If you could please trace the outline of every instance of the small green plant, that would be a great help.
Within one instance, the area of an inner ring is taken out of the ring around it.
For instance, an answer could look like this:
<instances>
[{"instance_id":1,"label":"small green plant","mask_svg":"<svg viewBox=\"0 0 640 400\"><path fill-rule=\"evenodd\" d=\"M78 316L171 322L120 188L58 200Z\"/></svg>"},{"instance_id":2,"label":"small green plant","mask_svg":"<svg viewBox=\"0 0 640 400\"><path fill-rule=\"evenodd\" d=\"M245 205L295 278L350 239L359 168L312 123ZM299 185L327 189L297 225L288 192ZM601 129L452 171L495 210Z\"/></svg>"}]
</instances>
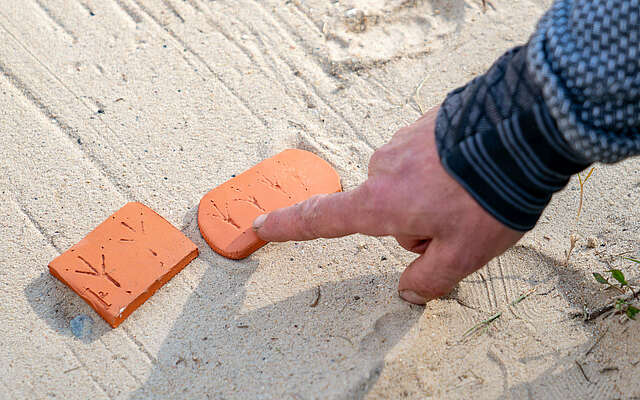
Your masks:
<instances>
[{"instance_id":1,"label":"small green plant","mask_svg":"<svg viewBox=\"0 0 640 400\"><path fill-rule=\"evenodd\" d=\"M640 292L635 292L633 288L627 280L623 272L620 269L612 268L604 272L610 275L606 278L602 273L594 272L592 274L597 283L607 285L607 289L614 289L621 293L621 296L614 298L612 302L589 313L584 315L585 321L593 319L612 309L614 314L616 312L622 313L630 319L635 320L636 315L640 312L639 308L629 302L637 298ZM583 204L584 189L587 181L593 174L595 167L592 167L584 178L578 173L579 187L579 203L576 218L576 232L579 221ZM570 239L570 247L567 253L565 264L568 264L571 253L578 239L578 234L572 233ZM632 257L622 257L622 258L635 263L640 264L640 260Z\"/></svg>"},{"instance_id":2,"label":"small green plant","mask_svg":"<svg viewBox=\"0 0 640 400\"><path fill-rule=\"evenodd\" d=\"M624 288L629 286L623 273L618 269L612 269L605 271L610 274L610 278L605 278L602 274L597 272L593 272L592 274L595 280L599 283L604 285L608 285L609 288L612 288L624 293ZM612 284L610 280L611 278L618 282L620 286L619 287Z\"/></svg>"},{"instance_id":3,"label":"small green plant","mask_svg":"<svg viewBox=\"0 0 640 400\"><path fill-rule=\"evenodd\" d=\"M627 280L623 272L618 269L611 269L604 272L609 274L608 278L597 272L592 273L595 280L602 285L606 285L610 288L614 288L623 294L623 295L630 291L630 294L623 298L617 298L613 304L607 307L609 309L614 309L621 313L625 314L629 318L635 320L636 315L640 312L640 309L629 302L636 298L638 294L633 289Z\"/></svg>"},{"instance_id":4,"label":"small green plant","mask_svg":"<svg viewBox=\"0 0 640 400\"><path fill-rule=\"evenodd\" d=\"M635 320L635 316L640 312L640 309L639 309L631 304L626 300L622 299L617 299L615 305L615 309L626 314L630 319Z\"/></svg>"}]
</instances>

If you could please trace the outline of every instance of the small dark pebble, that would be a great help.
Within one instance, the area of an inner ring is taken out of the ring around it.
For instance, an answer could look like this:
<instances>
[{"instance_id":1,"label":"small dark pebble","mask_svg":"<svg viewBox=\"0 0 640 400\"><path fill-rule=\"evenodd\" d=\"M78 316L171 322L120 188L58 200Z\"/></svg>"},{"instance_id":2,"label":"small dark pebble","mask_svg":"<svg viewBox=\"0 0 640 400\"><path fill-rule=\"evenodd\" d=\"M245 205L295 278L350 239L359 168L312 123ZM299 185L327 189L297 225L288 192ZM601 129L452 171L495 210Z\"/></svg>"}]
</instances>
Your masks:
<instances>
[{"instance_id":1,"label":"small dark pebble","mask_svg":"<svg viewBox=\"0 0 640 400\"><path fill-rule=\"evenodd\" d=\"M381 261L383 261L387 260L387 257L386 256L382 256L381 259Z\"/></svg>"},{"instance_id":2,"label":"small dark pebble","mask_svg":"<svg viewBox=\"0 0 640 400\"><path fill-rule=\"evenodd\" d=\"M360 296L356 295L355 297L354 295L354 300L360 300Z\"/></svg>"},{"instance_id":3,"label":"small dark pebble","mask_svg":"<svg viewBox=\"0 0 640 400\"><path fill-rule=\"evenodd\" d=\"M77 142L80 146L82 143L82 142L81 138L79 138L78 137Z\"/></svg>"},{"instance_id":4,"label":"small dark pebble","mask_svg":"<svg viewBox=\"0 0 640 400\"><path fill-rule=\"evenodd\" d=\"M168 180L168 177L164 177L164 180Z\"/></svg>"},{"instance_id":5,"label":"small dark pebble","mask_svg":"<svg viewBox=\"0 0 640 400\"><path fill-rule=\"evenodd\" d=\"M294 261L294 258L290 258L290 261Z\"/></svg>"},{"instance_id":6,"label":"small dark pebble","mask_svg":"<svg viewBox=\"0 0 640 400\"><path fill-rule=\"evenodd\" d=\"M167 48L167 45L165 44L164 43L162 47L164 48Z\"/></svg>"},{"instance_id":7,"label":"small dark pebble","mask_svg":"<svg viewBox=\"0 0 640 400\"><path fill-rule=\"evenodd\" d=\"M231 176L232 178L236 177L236 174L232 174Z\"/></svg>"},{"instance_id":8,"label":"small dark pebble","mask_svg":"<svg viewBox=\"0 0 640 400\"><path fill-rule=\"evenodd\" d=\"M99 114L103 114L106 112L102 109L98 109L97 112Z\"/></svg>"}]
</instances>

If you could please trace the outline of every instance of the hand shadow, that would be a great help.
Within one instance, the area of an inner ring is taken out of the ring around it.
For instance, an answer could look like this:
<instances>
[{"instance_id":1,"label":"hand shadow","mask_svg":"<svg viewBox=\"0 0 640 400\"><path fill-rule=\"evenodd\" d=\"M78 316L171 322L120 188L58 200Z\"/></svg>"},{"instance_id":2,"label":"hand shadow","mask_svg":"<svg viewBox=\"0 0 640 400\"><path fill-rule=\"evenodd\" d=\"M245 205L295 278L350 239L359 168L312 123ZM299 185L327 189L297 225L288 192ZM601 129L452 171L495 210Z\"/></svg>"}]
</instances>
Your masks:
<instances>
[{"instance_id":1,"label":"hand shadow","mask_svg":"<svg viewBox=\"0 0 640 400\"><path fill-rule=\"evenodd\" d=\"M157 354L157 361L146 381L130 398L159 398L174 397L178 392L182 398L361 398L373 386L383 368L385 355L417 321L423 311L422 307L408 305L397 298L396 289L399 273L369 274L346 280L322 284L266 306L243 310L246 294L246 283L258 266L255 256L241 261L231 261L215 254L204 242L198 233L194 209L187 216L184 232L199 246L201 253L199 260L209 265L198 286L190 296Z\"/></svg>"}]
</instances>

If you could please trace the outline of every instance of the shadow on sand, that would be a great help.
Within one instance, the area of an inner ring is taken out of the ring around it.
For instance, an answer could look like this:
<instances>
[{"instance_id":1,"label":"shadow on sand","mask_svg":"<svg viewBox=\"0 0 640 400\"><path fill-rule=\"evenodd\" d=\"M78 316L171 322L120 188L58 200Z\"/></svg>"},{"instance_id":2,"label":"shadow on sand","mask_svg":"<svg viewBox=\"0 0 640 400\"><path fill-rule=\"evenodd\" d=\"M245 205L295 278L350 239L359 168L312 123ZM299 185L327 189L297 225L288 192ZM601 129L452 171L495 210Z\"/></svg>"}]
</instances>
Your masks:
<instances>
[{"instance_id":1,"label":"shadow on sand","mask_svg":"<svg viewBox=\"0 0 640 400\"><path fill-rule=\"evenodd\" d=\"M194 207L185 217L185 232L201 249L199 261L207 263L207 270L186 303L158 352L156 362L146 381L130 398L134 399L174 397L193 398L360 398L369 390L380 374L386 354L416 322L424 308L404 304L394 295L399 273L363 275L353 279L327 283L298 293L281 301L248 310L243 309L246 293L246 284L259 265L254 256L238 262L224 259L211 251L198 232ZM318 292L322 298L315 305Z\"/></svg>"}]
</instances>

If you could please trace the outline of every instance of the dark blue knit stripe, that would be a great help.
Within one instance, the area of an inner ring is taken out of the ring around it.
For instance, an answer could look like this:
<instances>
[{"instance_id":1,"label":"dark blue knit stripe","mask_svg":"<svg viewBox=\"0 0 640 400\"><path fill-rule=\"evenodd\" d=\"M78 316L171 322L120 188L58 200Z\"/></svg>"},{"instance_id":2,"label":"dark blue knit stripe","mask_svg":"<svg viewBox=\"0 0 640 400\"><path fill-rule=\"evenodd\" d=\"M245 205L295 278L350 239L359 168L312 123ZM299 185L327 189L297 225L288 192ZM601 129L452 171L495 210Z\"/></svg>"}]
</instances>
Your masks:
<instances>
[{"instance_id":1,"label":"dark blue knit stripe","mask_svg":"<svg viewBox=\"0 0 640 400\"><path fill-rule=\"evenodd\" d=\"M503 168L499 167L496 161L504 158L505 153L501 156L495 157L496 152L505 151L500 147L495 146L486 135L477 135L473 137L483 163L484 167L491 171L492 175L496 175L501 182L504 182L504 186L507 186L506 190L515 196L520 199L521 206L529 207L532 211L537 210L541 210L547 204L543 201L541 202L539 198L527 192L521 190L520 186L513 179Z\"/></svg>"},{"instance_id":2,"label":"dark blue knit stripe","mask_svg":"<svg viewBox=\"0 0 640 400\"><path fill-rule=\"evenodd\" d=\"M512 126L513 120L511 119L507 119L497 126L498 132L509 153L513 156L522 172L527 178L527 181L531 183L545 191L554 192L561 189L564 185L560 186L541 181L533 172L537 169L535 165L522 149L522 145L516 141ZM530 129L528 126L524 129Z\"/></svg>"},{"instance_id":3,"label":"dark blue knit stripe","mask_svg":"<svg viewBox=\"0 0 640 400\"><path fill-rule=\"evenodd\" d=\"M556 126L547 108L536 104L532 108L531 114L522 116L524 119L523 124L527 124L534 123L539 129L542 136L550 145L549 152L537 155L545 159L543 162L551 168L564 174L572 174L585 168L590 163L585 159L578 157L565 141ZM533 116L533 120L526 120Z\"/></svg>"},{"instance_id":4,"label":"dark blue knit stripe","mask_svg":"<svg viewBox=\"0 0 640 400\"><path fill-rule=\"evenodd\" d=\"M490 186L483 183L484 181L470 165L462 154L459 147L455 147L448 151L446 155L441 154L441 162L446 171L489 213L506 226L519 231L526 231L534 227L539 217L540 212L526 212L522 210L511 206L506 207L501 197L497 196Z\"/></svg>"},{"instance_id":5,"label":"dark blue knit stripe","mask_svg":"<svg viewBox=\"0 0 640 400\"><path fill-rule=\"evenodd\" d=\"M537 194L532 194L522 189L519 182L513 180L513 176L509 176L510 171L512 171L515 166L513 161L503 147L493 141L496 136L492 133L491 135L484 134L480 134L467 138L467 142L474 145L470 146L476 154L473 154L479 159L480 167L488 172L495 180L494 185L502 190L501 196L505 197L509 196L514 198L518 201L516 205L530 211L541 211L546 205L546 201L541 201ZM504 168L498 168L495 161L500 161Z\"/></svg>"},{"instance_id":6,"label":"dark blue knit stripe","mask_svg":"<svg viewBox=\"0 0 640 400\"><path fill-rule=\"evenodd\" d=\"M563 188L567 183L571 175L584 169L588 164L576 162L575 157L568 153L568 146L562 143L562 138L554 126L545 117L545 111L542 105L535 105L531 110L503 121L497 125L495 131L478 132L465 138L447 149L439 148L442 162L448 172L491 214L506 225L517 230L526 230L532 228L555 192Z\"/></svg>"},{"instance_id":7,"label":"dark blue knit stripe","mask_svg":"<svg viewBox=\"0 0 640 400\"><path fill-rule=\"evenodd\" d=\"M547 190L551 190L556 191L561 189L565 185L556 183L563 181L566 177L566 175L557 172L545 165L533 149L534 143L528 143L532 140L536 141L542 138L525 138L520 127L519 115L513 115L509 122L512 132L514 141L517 147L522 149L525 156L536 167L530 170L532 174L536 175L539 180L548 184ZM524 127L524 129L528 129L528 127Z\"/></svg>"},{"instance_id":8,"label":"dark blue knit stripe","mask_svg":"<svg viewBox=\"0 0 640 400\"><path fill-rule=\"evenodd\" d=\"M481 176L484 184L489 186L495 194L502 198L512 206L532 213L540 212L544 205L541 207L527 201L520 196L521 191L514 187L508 188L508 181L497 177L490 169L486 161L482 160L474 143L476 136L471 136L460 143L460 148L463 156L468 164L475 169L476 173Z\"/></svg>"}]
</instances>

